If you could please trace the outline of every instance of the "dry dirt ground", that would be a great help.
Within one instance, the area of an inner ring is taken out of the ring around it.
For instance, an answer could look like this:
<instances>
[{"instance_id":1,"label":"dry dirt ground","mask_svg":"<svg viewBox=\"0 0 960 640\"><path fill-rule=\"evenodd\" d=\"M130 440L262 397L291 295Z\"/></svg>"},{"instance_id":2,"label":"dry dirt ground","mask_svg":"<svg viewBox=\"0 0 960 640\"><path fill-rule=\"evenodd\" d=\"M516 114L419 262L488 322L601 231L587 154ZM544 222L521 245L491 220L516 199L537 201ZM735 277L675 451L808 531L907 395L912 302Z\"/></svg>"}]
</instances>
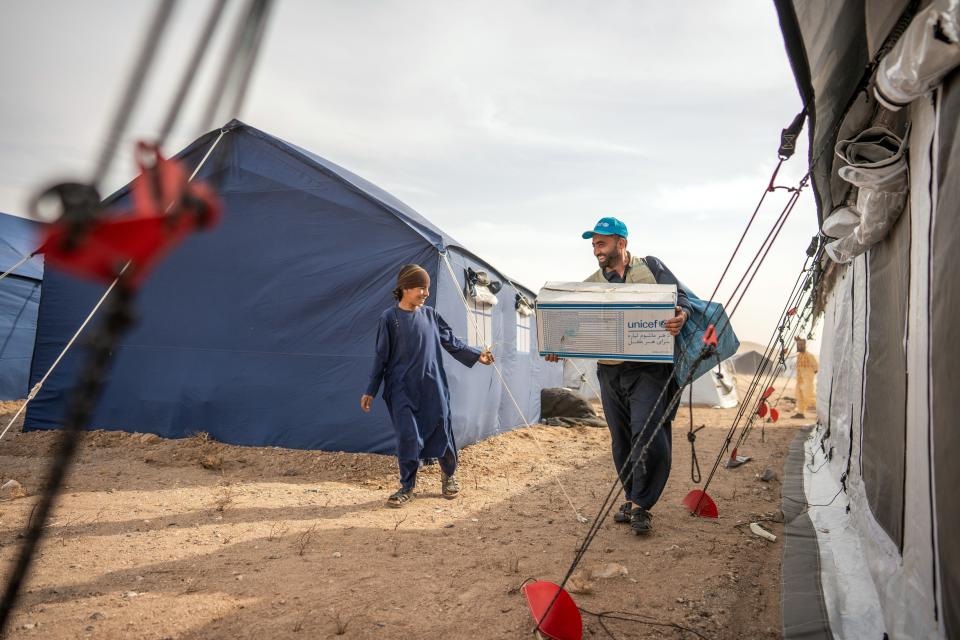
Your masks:
<instances>
[{"instance_id":1,"label":"dry dirt ground","mask_svg":"<svg viewBox=\"0 0 960 640\"><path fill-rule=\"evenodd\" d=\"M607 430L587 427L557 428L539 426L500 435L462 450L462 496L450 502L441 498L436 466L421 471L417 499L401 510L384 508L384 500L396 487L395 459L386 456L227 446L201 437L167 441L151 435L98 431L87 433L10 628L10 638L532 638L532 619L518 587L529 578L560 581L586 531L556 485L558 478L580 511L592 519L613 478ZM637 537L608 517L581 565L589 573L616 562L628 573L605 579L580 575L576 603L590 611L622 611L693 629L704 638L780 637L779 591L781 554L780 480L786 449L802 422L787 419L753 432L742 450L754 460L736 470L720 469L709 490L721 509L719 521L692 518L679 503L692 487L684 408L673 429L673 471L648 537ZM0 442L0 482L13 477L30 495L0 502L0 575L6 576L36 499L57 433L15 430ZM695 423L708 425L698 434L697 451L706 477L736 410L696 409ZM615 638L696 638L696 634L671 627L607 620L609 631ZM779 537L773 544L752 535L744 523L760 519ZM584 615L584 638L610 638L594 616ZM0 423L6 425L17 404L0 403ZM775 480L763 483L756 476L768 467L778 474Z\"/></svg>"}]
</instances>

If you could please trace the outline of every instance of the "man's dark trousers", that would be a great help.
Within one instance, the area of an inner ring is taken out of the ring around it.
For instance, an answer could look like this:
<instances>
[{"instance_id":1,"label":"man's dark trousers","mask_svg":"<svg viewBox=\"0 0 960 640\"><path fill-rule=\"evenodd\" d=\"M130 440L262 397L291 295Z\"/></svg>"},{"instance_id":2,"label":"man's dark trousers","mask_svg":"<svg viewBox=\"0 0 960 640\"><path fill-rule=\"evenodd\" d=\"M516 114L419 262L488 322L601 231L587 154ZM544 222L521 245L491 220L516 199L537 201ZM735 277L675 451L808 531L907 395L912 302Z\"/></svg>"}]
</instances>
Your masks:
<instances>
[{"instance_id":1,"label":"man's dark trousers","mask_svg":"<svg viewBox=\"0 0 960 640\"><path fill-rule=\"evenodd\" d=\"M616 365L598 364L597 370L605 416L611 434L613 458L628 501L648 510L656 504L665 486L671 469L672 447L671 421L667 420L658 428L666 405L673 396L677 385L672 380L672 365L653 363L624 363ZM638 463L644 444L649 441L644 461ZM664 385L669 385L665 392Z\"/></svg>"}]
</instances>

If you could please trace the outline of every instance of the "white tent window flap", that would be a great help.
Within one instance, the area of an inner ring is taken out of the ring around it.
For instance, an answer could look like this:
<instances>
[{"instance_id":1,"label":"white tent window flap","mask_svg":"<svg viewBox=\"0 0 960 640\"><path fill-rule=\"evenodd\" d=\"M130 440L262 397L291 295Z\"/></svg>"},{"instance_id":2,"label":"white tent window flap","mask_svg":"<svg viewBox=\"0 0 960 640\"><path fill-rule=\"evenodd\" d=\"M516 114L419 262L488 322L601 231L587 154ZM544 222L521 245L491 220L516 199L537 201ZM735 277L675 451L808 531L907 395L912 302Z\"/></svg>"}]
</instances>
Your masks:
<instances>
[{"instance_id":1,"label":"white tent window flap","mask_svg":"<svg viewBox=\"0 0 960 640\"><path fill-rule=\"evenodd\" d=\"M474 298L468 298L467 310L468 336L467 342L469 346L481 348L490 345L492 336L492 305L479 301Z\"/></svg>"},{"instance_id":2,"label":"white tent window flap","mask_svg":"<svg viewBox=\"0 0 960 640\"><path fill-rule=\"evenodd\" d=\"M523 353L530 353L531 347L530 333L531 325L531 320L534 310L533 305L523 294L518 292L516 295L516 351Z\"/></svg>"},{"instance_id":3,"label":"white tent window flap","mask_svg":"<svg viewBox=\"0 0 960 640\"><path fill-rule=\"evenodd\" d=\"M531 348L530 334L531 324L529 315L524 316L518 313L517 317L516 348L516 352L529 353Z\"/></svg>"}]
</instances>

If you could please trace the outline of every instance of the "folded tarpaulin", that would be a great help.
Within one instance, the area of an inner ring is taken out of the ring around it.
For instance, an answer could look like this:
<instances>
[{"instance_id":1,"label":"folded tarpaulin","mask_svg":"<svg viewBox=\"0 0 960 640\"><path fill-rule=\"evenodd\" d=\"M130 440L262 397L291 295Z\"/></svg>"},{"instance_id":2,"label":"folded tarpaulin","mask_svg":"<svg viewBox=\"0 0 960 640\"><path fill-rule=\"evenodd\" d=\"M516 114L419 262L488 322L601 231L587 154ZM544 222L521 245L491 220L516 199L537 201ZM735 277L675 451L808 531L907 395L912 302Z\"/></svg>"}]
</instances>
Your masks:
<instances>
[{"instance_id":1,"label":"folded tarpaulin","mask_svg":"<svg viewBox=\"0 0 960 640\"><path fill-rule=\"evenodd\" d=\"M874 96L887 109L898 110L940 84L943 78L960 63L960 2L956 0L935 0L912 19L909 26L892 50L880 62L874 86Z\"/></svg>"},{"instance_id":2,"label":"folded tarpaulin","mask_svg":"<svg viewBox=\"0 0 960 640\"><path fill-rule=\"evenodd\" d=\"M674 376L681 387L689 382L693 382L723 361L733 356L739 348L740 344L722 304L715 302L703 301L688 288L681 285L689 300L691 310L690 315L684 324L676 342ZM704 347L703 336L711 324L714 325L717 337L717 347L715 353L702 360L687 380L692 365L696 361Z\"/></svg>"}]
</instances>

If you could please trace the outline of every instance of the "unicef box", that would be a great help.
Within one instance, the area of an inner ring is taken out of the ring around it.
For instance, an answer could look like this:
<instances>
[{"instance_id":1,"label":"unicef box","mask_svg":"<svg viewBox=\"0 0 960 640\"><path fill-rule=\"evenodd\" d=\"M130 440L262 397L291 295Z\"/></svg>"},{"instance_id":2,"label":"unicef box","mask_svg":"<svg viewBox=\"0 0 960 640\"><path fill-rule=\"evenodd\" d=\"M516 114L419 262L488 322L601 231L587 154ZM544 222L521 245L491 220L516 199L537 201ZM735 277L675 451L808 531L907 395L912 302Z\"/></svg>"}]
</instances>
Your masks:
<instances>
[{"instance_id":1,"label":"unicef box","mask_svg":"<svg viewBox=\"0 0 960 640\"><path fill-rule=\"evenodd\" d=\"M674 316L678 290L675 285L595 283L591 282L548 282L539 292L536 304L537 332L540 354L576 358L605 359L672 363L674 356L674 339L665 328L665 321Z\"/></svg>"}]
</instances>

